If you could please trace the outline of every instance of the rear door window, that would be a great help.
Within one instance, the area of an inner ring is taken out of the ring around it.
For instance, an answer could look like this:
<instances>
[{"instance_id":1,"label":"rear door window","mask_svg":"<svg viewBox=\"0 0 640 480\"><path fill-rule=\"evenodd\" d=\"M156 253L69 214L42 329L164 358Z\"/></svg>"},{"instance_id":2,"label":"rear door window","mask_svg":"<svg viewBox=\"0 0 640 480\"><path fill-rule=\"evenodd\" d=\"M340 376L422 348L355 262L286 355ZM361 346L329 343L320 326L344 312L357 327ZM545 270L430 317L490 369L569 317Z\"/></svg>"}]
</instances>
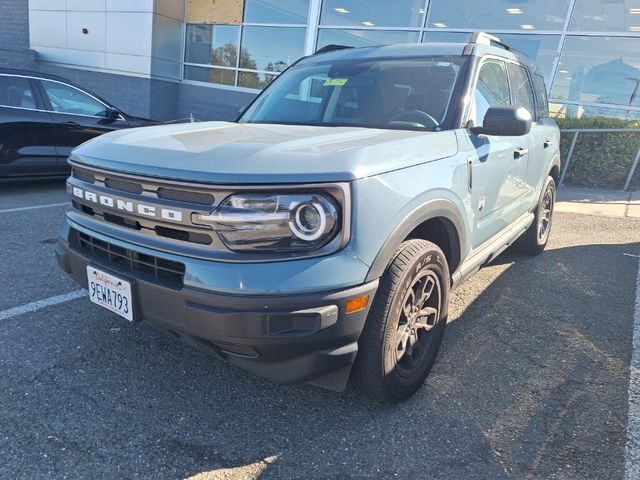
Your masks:
<instances>
[{"instance_id":1,"label":"rear door window","mask_svg":"<svg viewBox=\"0 0 640 480\"><path fill-rule=\"evenodd\" d=\"M0 106L30 109L37 109L36 104L35 97L28 78L14 76L0 75Z\"/></svg>"},{"instance_id":2,"label":"rear door window","mask_svg":"<svg viewBox=\"0 0 640 480\"><path fill-rule=\"evenodd\" d=\"M526 108L529 112L534 120L536 117L536 112L532 87L525 67L515 64L509 64L509 73L514 94L516 106Z\"/></svg>"}]
</instances>

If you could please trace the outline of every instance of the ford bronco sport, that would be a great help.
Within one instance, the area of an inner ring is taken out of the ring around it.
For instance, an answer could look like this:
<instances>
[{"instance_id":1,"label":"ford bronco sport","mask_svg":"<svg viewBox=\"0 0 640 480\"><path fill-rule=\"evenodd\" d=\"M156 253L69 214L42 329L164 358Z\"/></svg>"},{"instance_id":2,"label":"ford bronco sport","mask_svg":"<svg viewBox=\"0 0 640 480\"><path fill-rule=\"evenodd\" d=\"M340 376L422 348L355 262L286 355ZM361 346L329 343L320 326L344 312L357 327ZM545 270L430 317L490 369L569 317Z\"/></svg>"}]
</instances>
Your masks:
<instances>
[{"instance_id":1,"label":"ford bronco sport","mask_svg":"<svg viewBox=\"0 0 640 480\"><path fill-rule=\"evenodd\" d=\"M490 35L476 33L469 44L409 44L359 48L330 47L294 63L254 100L236 121L159 126L109 133L74 149L69 160L73 170L67 185L72 199L57 247L59 265L89 291L90 300L130 320L141 320L251 372L279 382L308 382L334 390L344 390L350 377L358 388L386 403L405 400L420 387L434 363L446 326L450 291L512 244L529 254L542 252L549 236L560 164L558 127L549 116L543 78L533 62Z\"/></svg>"}]
</instances>

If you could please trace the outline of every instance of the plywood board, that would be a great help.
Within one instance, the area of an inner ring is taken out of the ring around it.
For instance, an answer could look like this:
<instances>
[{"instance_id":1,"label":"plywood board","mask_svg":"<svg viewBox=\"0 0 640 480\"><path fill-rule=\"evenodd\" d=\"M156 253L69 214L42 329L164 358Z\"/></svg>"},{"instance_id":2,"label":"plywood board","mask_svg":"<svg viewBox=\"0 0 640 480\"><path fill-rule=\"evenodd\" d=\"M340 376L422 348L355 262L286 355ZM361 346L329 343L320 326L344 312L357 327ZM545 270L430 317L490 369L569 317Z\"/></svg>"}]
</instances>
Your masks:
<instances>
[{"instance_id":1,"label":"plywood board","mask_svg":"<svg viewBox=\"0 0 640 480\"><path fill-rule=\"evenodd\" d=\"M187 0L187 23L202 24L231 24L238 25L242 22L244 0Z\"/></svg>"}]
</instances>

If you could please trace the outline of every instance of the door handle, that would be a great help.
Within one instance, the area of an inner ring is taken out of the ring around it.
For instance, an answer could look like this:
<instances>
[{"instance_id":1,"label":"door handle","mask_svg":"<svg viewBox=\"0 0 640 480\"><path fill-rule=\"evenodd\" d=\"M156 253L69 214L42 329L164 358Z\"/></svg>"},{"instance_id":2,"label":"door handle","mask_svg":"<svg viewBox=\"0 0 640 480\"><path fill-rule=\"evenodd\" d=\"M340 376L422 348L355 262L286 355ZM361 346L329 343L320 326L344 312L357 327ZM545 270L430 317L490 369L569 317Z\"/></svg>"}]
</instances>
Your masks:
<instances>
[{"instance_id":1,"label":"door handle","mask_svg":"<svg viewBox=\"0 0 640 480\"><path fill-rule=\"evenodd\" d=\"M546 148L550 147L553 143L551 140L545 140L543 144L543 147Z\"/></svg>"},{"instance_id":2,"label":"door handle","mask_svg":"<svg viewBox=\"0 0 640 480\"><path fill-rule=\"evenodd\" d=\"M81 125L76 122L72 121L68 121L66 122L62 122L62 125L69 126L78 127Z\"/></svg>"},{"instance_id":3,"label":"door handle","mask_svg":"<svg viewBox=\"0 0 640 480\"><path fill-rule=\"evenodd\" d=\"M529 153L529 149L528 148L520 147L518 149L514 150L514 159L518 159L523 157L527 155Z\"/></svg>"}]
</instances>

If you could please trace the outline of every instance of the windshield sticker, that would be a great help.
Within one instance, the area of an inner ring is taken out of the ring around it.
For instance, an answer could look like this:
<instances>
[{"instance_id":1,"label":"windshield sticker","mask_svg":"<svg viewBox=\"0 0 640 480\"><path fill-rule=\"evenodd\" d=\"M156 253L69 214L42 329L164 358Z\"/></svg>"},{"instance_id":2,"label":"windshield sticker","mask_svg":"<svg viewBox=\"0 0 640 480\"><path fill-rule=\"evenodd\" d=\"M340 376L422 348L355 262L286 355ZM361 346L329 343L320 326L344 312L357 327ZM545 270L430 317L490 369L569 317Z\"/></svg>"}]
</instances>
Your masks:
<instances>
[{"instance_id":1,"label":"windshield sticker","mask_svg":"<svg viewBox=\"0 0 640 480\"><path fill-rule=\"evenodd\" d=\"M325 86L343 86L347 83L348 79L336 78L329 78L322 84Z\"/></svg>"}]
</instances>

